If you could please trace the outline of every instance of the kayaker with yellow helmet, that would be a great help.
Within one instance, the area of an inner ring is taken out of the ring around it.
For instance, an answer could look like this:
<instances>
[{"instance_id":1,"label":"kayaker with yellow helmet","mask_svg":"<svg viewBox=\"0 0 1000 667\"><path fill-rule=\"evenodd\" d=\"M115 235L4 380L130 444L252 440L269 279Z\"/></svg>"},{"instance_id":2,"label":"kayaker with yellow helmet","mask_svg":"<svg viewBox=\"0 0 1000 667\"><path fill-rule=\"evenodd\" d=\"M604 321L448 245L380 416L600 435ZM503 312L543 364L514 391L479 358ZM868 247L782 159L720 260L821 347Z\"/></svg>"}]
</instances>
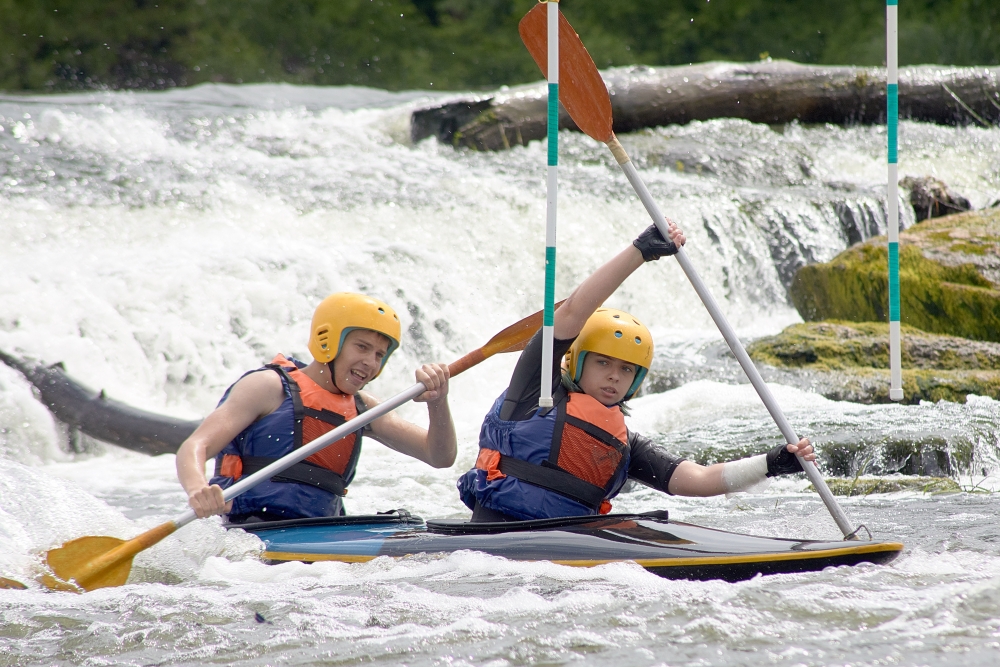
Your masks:
<instances>
[{"instance_id":1,"label":"kayaker with yellow helmet","mask_svg":"<svg viewBox=\"0 0 1000 667\"><path fill-rule=\"evenodd\" d=\"M448 367L444 364L426 364L416 371L416 379L429 389L414 400L428 403L429 426L426 430L391 412L235 498L228 506L223 501L223 488L326 433L379 402L362 387L379 375L389 357L399 346L401 335L400 319L393 309L378 299L358 294L336 293L321 301L313 316L308 347L314 361L308 364L278 354L268 365L247 373L227 390L218 406L180 447L176 461L178 477L189 498L189 504L199 517L227 513L230 523L343 515L342 497L354 476L363 434L395 450L439 468L451 467L456 457L457 441L448 403ZM215 457L215 473L209 483L204 479L205 462Z\"/></svg>"},{"instance_id":2,"label":"kayaker with yellow helmet","mask_svg":"<svg viewBox=\"0 0 1000 667\"><path fill-rule=\"evenodd\" d=\"M668 220L671 239L666 241L654 225L647 229L634 242L581 283L553 315L553 409L539 409L542 354L541 335L536 335L523 351L506 391L499 397L482 425L477 465L457 481L461 500L473 511L472 521L511 521L606 513L611 509L610 501L630 478L672 495L709 496L746 490L772 476L802 471L795 452L810 460L816 459L811 444L805 438L796 445L779 446L764 455L706 467L674 456L625 426L623 406L638 390L653 360L653 342L647 327L626 312L598 307L643 263L676 253L686 240L680 229ZM565 354L565 368L559 362Z\"/></svg>"}]
</instances>

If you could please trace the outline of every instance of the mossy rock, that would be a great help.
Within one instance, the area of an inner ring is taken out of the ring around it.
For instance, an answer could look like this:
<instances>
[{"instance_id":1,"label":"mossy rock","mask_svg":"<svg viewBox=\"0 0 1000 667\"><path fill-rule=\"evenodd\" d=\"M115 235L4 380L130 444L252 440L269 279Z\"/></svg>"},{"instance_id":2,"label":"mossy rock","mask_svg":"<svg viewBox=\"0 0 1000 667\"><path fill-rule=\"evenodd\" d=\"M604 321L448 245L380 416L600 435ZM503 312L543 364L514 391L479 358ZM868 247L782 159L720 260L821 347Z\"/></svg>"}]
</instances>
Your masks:
<instances>
[{"instance_id":1,"label":"mossy rock","mask_svg":"<svg viewBox=\"0 0 1000 667\"><path fill-rule=\"evenodd\" d=\"M900 300L901 322L922 330L980 340L1000 342L1000 266L1000 209L965 213L925 221L900 234ZM888 318L888 247L886 237L878 237L847 249L828 263L806 266L798 271L790 287L790 296L801 316L807 321L846 320L857 322L886 322Z\"/></svg>"},{"instance_id":2,"label":"mossy rock","mask_svg":"<svg viewBox=\"0 0 1000 667\"><path fill-rule=\"evenodd\" d=\"M748 347L749 355L757 362L782 369L798 369L813 374L817 390L828 398L866 403L888 402L887 388L889 384L888 327L887 323L833 321L792 325L779 334L754 341ZM917 403L923 400L963 402L970 393L1000 400L1000 344L929 333L904 325L901 329L901 352L903 388L907 403Z\"/></svg>"},{"instance_id":3,"label":"mossy rock","mask_svg":"<svg viewBox=\"0 0 1000 667\"><path fill-rule=\"evenodd\" d=\"M938 435L914 433L881 433L850 431L828 432L824 435L818 436L813 440L818 452L820 469L828 476L853 478L858 475L948 477L966 473L970 470L974 459L975 443L966 437L945 437ZM738 444L723 444L713 439L706 440L704 432L692 438L676 433L650 435L654 442L677 456L705 466L744 458L765 452L781 441L781 436L775 430L745 438Z\"/></svg>"},{"instance_id":4,"label":"mossy rock","mask_svg":"<svg viewBox=\"0 0 1000 667\"><path fill-rule=\"evenodd\" d=\"M830 478L825 480L832 493L839 496L863 496L876 493L891 493L907 491L932 494L953 493L958 493L962 490L955 481L946 477L906 476L886 477ZM807 490L815 492L815 488L811 484Z\"/></svg>"}]
</instances>

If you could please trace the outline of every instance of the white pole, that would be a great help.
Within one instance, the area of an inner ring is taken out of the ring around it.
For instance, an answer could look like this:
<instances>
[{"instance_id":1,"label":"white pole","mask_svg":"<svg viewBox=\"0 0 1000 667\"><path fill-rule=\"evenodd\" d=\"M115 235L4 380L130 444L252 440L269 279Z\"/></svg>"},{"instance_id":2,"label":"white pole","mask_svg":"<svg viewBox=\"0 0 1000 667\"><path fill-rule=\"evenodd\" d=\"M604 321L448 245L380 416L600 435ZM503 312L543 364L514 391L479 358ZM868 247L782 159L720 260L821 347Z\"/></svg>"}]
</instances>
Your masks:
<instances>
[{"instance_id":1,"label":"white pole","mask_svg":"<svg viewBox=\"0 0 1000 667\"><path fill-rule=\"evenodd\" d=\"M889 326L890 382L890 400L899 401L904 398L901 379L899 257L899 244L898 240L899 226L898 197L898 154L897 150L898 122L898 0L886 0L887 88L887 145L888 167L887 200Z\"/></svg>"},{"instance_id":2,"label":"white pole","mask_svg":"<svg viewBox=\"0 0 1000 667\"><path fill-rule=\"evenodd\" d=\"M547 0L547 70L548 92L547 145L547 204L544 307L542 334L543 354L542 353L540 408L549 408L553 406L552 389L554 300L556 259L556 232L558 173L558 95L559 69L559 0Z\"/></svg>"}]
</instances>

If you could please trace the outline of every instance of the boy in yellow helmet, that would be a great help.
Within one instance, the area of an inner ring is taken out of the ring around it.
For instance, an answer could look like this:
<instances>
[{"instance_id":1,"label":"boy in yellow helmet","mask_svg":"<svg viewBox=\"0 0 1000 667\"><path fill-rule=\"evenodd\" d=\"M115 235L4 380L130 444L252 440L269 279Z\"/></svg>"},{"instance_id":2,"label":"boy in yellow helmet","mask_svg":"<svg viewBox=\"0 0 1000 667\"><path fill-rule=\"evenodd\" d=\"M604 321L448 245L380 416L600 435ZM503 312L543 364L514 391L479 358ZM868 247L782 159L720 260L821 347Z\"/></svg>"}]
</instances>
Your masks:
<instances>
[{"instance_id":1,"label":"boy in yellow helmet","mask_svg":"<svg viewBox=\"0 0 1000 667\"><path fill-rule=\"evenodd\" d=\"M344 514L341 499L354 476L363 434L369 436L391 448L441 469L453 465L458 443L448 404L448 366L429 363L416 371L416 380L429 389L414 400L428 403L429 428L425 429L406 421L391 412L235 498L227 505L223 500L223 488L326 433L379 402L362 388L379 374L391 354L399 346L401 327L397 314L384 302L360 294L338 293L325 298L313 315L308 348L314 359L309 365L278 355L265 367L249 372L228 389L218 406L180 447L176 461L178 477L189 498L189 504L199 517L227 513L230 523L339 515ZM215 457L215 473L209 483L204 479L205 462Z\"/></svg>"},{"instance_id":2,"label":"boy in yellow helmet","mask_svg":"<svg viewBox=\"0 0 1000 667\"><path fill-rule=\"evenodd\" d=\"M507 390L500 396L484 422L480 437L480 452L475 467L457 481L461 499L473 512L472 521L512 521L607 513L611 508L610 501L630 478L672 495L709 496L746 490L772 476L802 471L795 453L814 461L812 445L805 438L795 445L778 446L766 454L708 467L675 457L642 436L626 429L622 405L637 392L653 358L653 345L649 331L637 319L622 311L598 308L627 277L647 261L674 254L686 240L680 229L669 220L670 240L665 240L654 225L641 234L633 243L583 281L555 313L553 353L553 409L539 410L541 351L541 337L536 334L522 353ZM560 358L566 354L566 374L561 373Z\"/></svg>"}]
</instances>

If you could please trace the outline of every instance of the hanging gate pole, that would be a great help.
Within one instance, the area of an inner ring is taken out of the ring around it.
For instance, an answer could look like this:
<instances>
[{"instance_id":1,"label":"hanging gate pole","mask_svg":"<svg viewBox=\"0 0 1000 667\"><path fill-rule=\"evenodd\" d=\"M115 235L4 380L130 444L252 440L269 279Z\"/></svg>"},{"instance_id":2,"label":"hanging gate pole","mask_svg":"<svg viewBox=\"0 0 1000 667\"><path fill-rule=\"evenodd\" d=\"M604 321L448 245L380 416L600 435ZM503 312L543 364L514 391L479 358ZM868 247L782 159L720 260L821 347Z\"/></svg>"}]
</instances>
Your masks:
<instances>
[{"instance_id":1,"label":"hanging gate pole","mask_svg":"<svg viewBox=\"0 0 1000 667\"><path fill-rule=\"evenodd\" d=\"M539 399L539 407L544 409L553 407L552 390L554 300L556 260L556 229L558 174L559 38L559 0L547 0L547 45L548 65L547 69L548 91L547 130L547 203L544 308L542 335L543 348L541 374L541 393Z\"/></svg>"},{"instance_id":2,"label":"hanging gate pole","mask_svg":"<svg viewBox=\"0 0 1000 667\"><path fill-rule=\"evenodd\" d=\"M888 268L890 383L890 400L899 401L904 398L901 379L899 257L898 166L897 140L898 133L898 0L886 0L887 127L887 145L888 167L887 198Z\"/></svg>"}]
</instances>

